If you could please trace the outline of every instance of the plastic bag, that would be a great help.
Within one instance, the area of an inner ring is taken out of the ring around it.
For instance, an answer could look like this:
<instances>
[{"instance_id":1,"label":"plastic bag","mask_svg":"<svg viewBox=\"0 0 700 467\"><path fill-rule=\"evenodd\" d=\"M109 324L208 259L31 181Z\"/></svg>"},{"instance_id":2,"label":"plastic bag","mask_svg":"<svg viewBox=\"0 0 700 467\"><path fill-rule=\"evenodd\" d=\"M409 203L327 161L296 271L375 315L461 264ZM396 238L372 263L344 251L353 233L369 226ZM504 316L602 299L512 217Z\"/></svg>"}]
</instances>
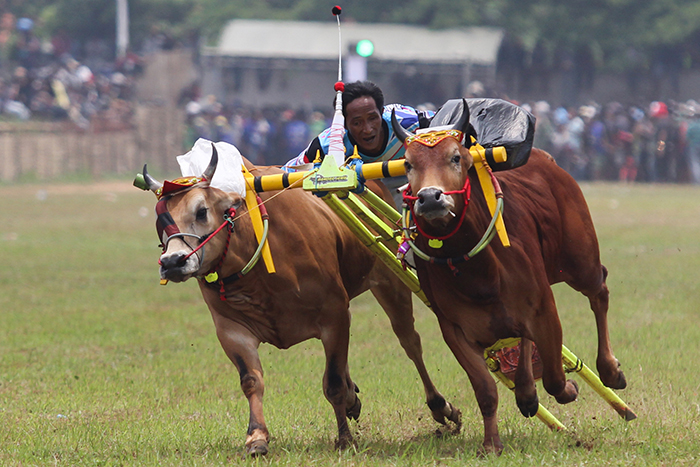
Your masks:
<instances>
[{"instance_id":1,"label":"plastic bag","mask_svg":"<svg viewBox=\"0 0 700 467\"><path fill-rule=\"evenodd\" d=\"M223 191L237 193L245 197L245 180L242 173L242 157L237 147L225 142L215 142L218 155L218 163L210 185ZM183 177L193 176L200 177L208 166L212 155L211 141L201 138L195 142L192 150L176 158Z\"/></svg>"},{"instance_id":2,"label":"plastic bag","mask_svg":"<svg viewBox=\"0 0 700 467\"><path fill-rule=\"evenodd\" d=\"M486 98L472 98L466 100L469 110L469 122L475 131L477 142L486 148L505 146L507 154L507 161L500 163L487 159L493 171L497 171L515 168L525 164L529 158L534 138L535 124L535 117L524 109L514 104L500 99ZM448 101L438 110L429 127L443 126L456 123L463 111L462 99L453 99Z\"/></svg>"}]
</instances>

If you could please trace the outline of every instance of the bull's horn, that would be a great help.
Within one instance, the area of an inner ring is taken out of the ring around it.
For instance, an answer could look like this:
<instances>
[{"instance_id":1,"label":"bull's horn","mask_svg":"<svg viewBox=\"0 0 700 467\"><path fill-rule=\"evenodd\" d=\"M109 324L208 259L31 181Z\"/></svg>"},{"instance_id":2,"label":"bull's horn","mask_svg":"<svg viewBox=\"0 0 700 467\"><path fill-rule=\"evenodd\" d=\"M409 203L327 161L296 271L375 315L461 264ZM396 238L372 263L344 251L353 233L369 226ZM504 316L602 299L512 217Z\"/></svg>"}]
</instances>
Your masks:
<instances>
[{"instance_id":1,"label":"bull's horn","mask_svg":"<svg viewBox=\"0 0 700 467\"><path fill-rule=\"evenodd\" d=\"M162 188L163 184L159 182L152 177L148 174L147 169L147 164L144 164L143 171L143 177L148 189L155 193L158 189Z\"/></svg>"},{"instance_id":2,"label":"bull's horn","mask_svg":"<svg viewBox=\"0 0 700 467\"><path fill-rule=\"evenodd\" d=\"M468 123L469 119L469 108L465 98L462 98L463 110L459 120L454 124L453 129L458 131L467 132L465 127Z\"/></svg>"},{"instance_id":3,"label":"bull's horn","mask_svg":"<svg viewBox=\"0 0 700 467\"><path fill-rule=\"evenodd\" d=\"M403 143L407 137L414 135L411 132L403 128L400 124L396 118L395 113L395 109L392 109L392 113L391 118L392 127L398 139Z\"/></svg>"},{"instance_id":4,"label":"bull's horn","mask_svg":"<svg viewBox=\"0 0 700 467\"><path fill-rule=\"evenodd\" d=\"M218 152L213 142L212 145L212 156L209 164L202 176L208 181L211 181L215 172L218 162Z\"/></svg>"}]
</instances>

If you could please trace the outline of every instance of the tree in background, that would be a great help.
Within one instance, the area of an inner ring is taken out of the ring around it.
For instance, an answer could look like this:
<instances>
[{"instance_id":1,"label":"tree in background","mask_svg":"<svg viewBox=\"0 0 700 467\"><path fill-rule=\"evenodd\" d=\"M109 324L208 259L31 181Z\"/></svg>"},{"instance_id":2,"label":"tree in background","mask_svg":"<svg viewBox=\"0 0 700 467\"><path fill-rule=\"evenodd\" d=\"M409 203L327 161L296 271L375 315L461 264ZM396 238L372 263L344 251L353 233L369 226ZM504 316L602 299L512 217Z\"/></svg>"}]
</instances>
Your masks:
<instances>
[{"instance_id":1,"label":"tree in background","mask_svg":"<svg viewBox=\"0 0 700 467\"><path fill-rule=\"evenodd\" d=\"M35 33L46 40L58 35L69 36L72 42L78 45L76 49L82 49L88 42L98 40L105 41L113 46L115 38L116 2L111 0L0 0L0 12L11 12L17 17L29 17L35 21ZM176 40L186 40L191 37L191 27L187 20L195 4L195 0L129 0L131 42L138 48L156 31L162 32Z\"/></svg>"},{"instance_id":2,"label":"tree in background","mask_svg":"<svg viewBox=\"0 0 700 467\"><path fill-rule=\"evenodd\" d=\"M437 29L480 25L500 27L521 44L528 54L547 52L549 61L556 54L588 55L587 60L611 70L622 71L632 67L646 67L648 72L668 48L679 50L681 66L697 66L700 59L700 2L695 0L517 0L347 0L342 2L345 20L414 24ZM155 30L177 41L187 41L200 34L213 40L228 21L235 18L258 19L329 21L331 3L322 0L154 0L130 0L131 42L138 48ZM50 36L60 31L68 31L75 40L82 43L95 38L114 40L115 0L0 0L0 12L10 11L18 17L27 16L36 19L38 33Z\"/></svg>"}]
</instances>

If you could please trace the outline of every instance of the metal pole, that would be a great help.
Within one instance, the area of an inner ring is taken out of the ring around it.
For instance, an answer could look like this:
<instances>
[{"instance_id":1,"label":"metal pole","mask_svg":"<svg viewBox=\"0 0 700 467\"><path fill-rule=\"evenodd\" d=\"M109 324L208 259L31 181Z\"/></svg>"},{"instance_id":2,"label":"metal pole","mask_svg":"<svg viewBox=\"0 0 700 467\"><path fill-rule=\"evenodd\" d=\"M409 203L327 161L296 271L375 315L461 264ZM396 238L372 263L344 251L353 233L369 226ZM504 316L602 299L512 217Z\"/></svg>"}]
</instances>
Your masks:
<instances>
[{"instance_id":1,"label":"metal pole","mask_svg":"<svg viewBox=\"0 0 700 467\"><path fill-rule=\"evenodd\" d=\"M118 59L125 56L129 46L129 23L128 0L116 0L116 54Z\"/></svg>"}]
</instances>

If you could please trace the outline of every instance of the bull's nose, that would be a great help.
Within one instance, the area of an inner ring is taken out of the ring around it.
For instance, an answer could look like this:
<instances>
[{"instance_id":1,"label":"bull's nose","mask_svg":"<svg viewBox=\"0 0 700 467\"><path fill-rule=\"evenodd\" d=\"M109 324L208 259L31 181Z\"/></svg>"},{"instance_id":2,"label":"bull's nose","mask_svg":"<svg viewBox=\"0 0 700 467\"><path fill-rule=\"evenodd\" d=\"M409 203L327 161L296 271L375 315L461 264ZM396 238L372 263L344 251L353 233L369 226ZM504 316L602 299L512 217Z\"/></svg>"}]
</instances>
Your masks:
<instances>
[{"instance_id":1,"label":"bull's nose","mask_svg":"<svg viewBox=\"0 0 700 467\"><path fill-rule=\"evenodd\" d=\"M185 263L186 259L186 254L182 252L178 252L170 255L161 257L160 260L160 264L163 269L168 269L181 266Z\"/></svg>"},{"instance_id":2,"label":"bull's nose","mask_svg":"<svg viewBox=\"0 0 700 467\"><path fill-rule=\"evenodd\" d=\"M440 209L444 209L444 205L441 199L442 197L443 191L437 188L433 187L428 187L419 191L418 195L417 193L418 200L417 200L421 210L428 211Z\"/></svg>"}]
</instances>

